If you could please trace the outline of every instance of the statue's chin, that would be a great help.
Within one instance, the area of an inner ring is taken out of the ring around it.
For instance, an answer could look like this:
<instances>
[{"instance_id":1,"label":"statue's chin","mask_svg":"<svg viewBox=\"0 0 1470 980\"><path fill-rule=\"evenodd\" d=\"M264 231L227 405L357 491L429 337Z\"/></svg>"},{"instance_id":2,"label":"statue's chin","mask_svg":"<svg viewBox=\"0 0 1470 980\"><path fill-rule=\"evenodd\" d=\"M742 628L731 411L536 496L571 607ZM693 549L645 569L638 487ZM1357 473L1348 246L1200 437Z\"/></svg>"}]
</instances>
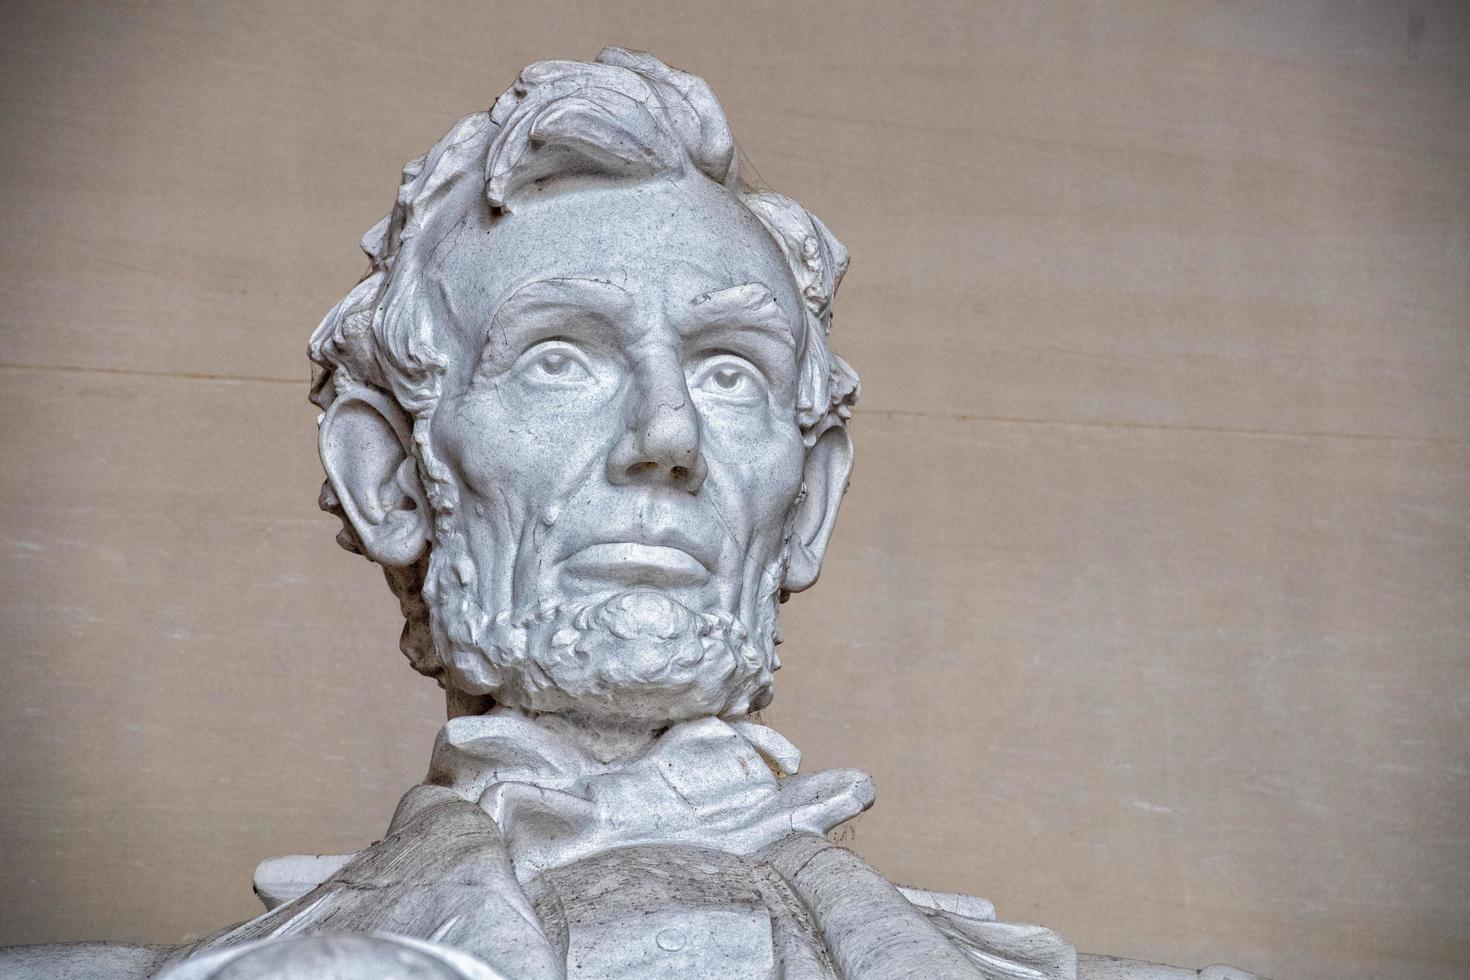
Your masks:
<instances>
[{"instance_id":1,"label":"statue's chin","mask_svg":"<svg viewBox=\"0 0 1470 980\"><path fill-rule=\"evenodd\" d=\"M492 694L498 702L532 712L571 715L605 724L654 726L701 717L743 715L769 703L775 659L769 639L752 635L731 617L696 612L662 591L636 587L585 604L567 602L521 618L489 617L461 602L458 609L434 612L480 616L477 630L445 623L441 635L481 638L475 645L455 644L445 659L453 682L468 681L467 689Z\"/></svg>"}]
</instances>

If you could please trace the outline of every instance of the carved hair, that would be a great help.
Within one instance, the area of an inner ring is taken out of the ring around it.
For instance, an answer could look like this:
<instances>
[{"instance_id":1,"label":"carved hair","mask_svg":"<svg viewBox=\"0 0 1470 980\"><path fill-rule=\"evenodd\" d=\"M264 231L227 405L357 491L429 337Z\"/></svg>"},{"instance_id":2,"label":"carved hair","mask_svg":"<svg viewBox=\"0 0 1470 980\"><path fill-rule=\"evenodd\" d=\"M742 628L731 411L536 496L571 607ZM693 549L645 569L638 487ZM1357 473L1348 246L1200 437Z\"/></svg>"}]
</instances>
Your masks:
<instances>
[{"instance_id":1,"label":"carved hair","mask_svg":"<svg viewBox=\"0 0 1470 980\"><path fill-rule=\"evenodd\" d=\"M416 300L429 279L422 273L437 248L483 201L499 213L513 212L518 191L537 181L566 175L633 181L668 174L699 174L723 186L755 215L782 251L806 308L796 420L809 447L828 427L845 425L858 394L858 375L827 347L834 295L848 264L847 252L821 221L786 196L746 185L739 176L738 153L722 109L704 80L671 68L649 55L609 46L593 62L551 61L530 65L488 111L466 116L425 156L406 164L394 208L361 241L371 263L367 274L326 316L310 339L309 355L317 367L309 399L325 411L337 396L360 385L390 394L412 422L413 446L435 518L435 536L449 532L457 495L448 471L434 453L427 433L448 361L435 345L431 307ZM407 620L400 646L417 670L437 676L444 669L435 655L422 593L428 557L410 568L384 568ZM337 541L350 551L364 553L346 519ZM320 503L325 510L345 516L329 484L324 484Z\"/></svg>"}]
</instances>

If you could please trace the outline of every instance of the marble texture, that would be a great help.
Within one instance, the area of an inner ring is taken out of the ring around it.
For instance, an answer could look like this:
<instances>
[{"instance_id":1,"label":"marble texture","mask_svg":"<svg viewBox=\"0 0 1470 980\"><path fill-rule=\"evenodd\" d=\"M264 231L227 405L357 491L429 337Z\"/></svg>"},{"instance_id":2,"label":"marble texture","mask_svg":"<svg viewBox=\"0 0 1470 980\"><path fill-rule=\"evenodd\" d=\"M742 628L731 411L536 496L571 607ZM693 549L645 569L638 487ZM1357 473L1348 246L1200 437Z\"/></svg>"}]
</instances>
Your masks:
<instances>
[{"instance_id":1,"label":"marble texture","mask_svg":"<svg viewBox=\"0 0 1470 980\"><path fill-rule=\"evenodd\" d=\"M847 267L847 252L821 221L787 197L746 184L723 111L704 82L639 53L610 47L595 61L532 64L489 111L466 117L424 157L407 164L394 211L363 238L371 269L312 336L325 509L343 520L338 543L380 565L406 616L401 648L413 666L445 687L451 718L435 745L427 779L405 795L384 839L354 854L268 861L256 875L266 914L165 954L97 946L4 953L0 968L22 977L72 959L170 978L350 975L497 977L1071 978L1196 976L1195 972L1078 954L1049 929L997 921L987 901L899 888L825 835L873 804L872 780L856 769L801 773L797 747L749 716L771 700L781 602L816 583L853 463L848 424L859 390L857 374L828 347L834 297ZM1199 976L1247 977L1219 966Z\"/></svg>"}]
</instances>

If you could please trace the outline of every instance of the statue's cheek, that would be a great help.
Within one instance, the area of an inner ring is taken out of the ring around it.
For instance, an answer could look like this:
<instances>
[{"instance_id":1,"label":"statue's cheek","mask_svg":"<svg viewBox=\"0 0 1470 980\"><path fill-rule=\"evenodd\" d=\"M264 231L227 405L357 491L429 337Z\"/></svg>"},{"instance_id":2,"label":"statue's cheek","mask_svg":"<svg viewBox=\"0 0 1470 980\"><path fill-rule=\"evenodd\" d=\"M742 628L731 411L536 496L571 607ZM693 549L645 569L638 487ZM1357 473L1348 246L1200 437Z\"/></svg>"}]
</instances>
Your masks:
<instances>
[{"instance_id":1,"label":"statue's cheek","mask_svg":"<svg viewBox=\"0 0 1470 980\"><path fill-rule=\"evenodd\" d=\"M435 445L469 488L485 493L509 487L563 486L585 471L615 438L617 414L609 404L610 393L600 387L582 391L537 392L510 383L465 393L435 416Z\"/></svg>"},{"instance_id":2,"label":"statue's cheek","mask_svg":"<svg viewBox=\"0 0 1470 980\"><path fill-rule=\"evenodd\" d=\"M779 426L759 427L747 432L727 431L707 441L706 450L713 479L727 506L738 510L757 533L769 527L775 529L784 522L800 488L805 453L799 430L793 425L787 429Z\"/></svg>"}]
</instances>

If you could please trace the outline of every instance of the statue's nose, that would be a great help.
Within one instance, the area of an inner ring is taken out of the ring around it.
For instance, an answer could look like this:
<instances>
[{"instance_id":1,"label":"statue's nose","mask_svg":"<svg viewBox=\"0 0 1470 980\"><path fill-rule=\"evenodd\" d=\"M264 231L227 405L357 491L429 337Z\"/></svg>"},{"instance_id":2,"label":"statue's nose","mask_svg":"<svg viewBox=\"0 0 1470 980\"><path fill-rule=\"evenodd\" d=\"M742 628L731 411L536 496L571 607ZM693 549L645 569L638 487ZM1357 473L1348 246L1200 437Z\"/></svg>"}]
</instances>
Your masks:
<instances>
[{"instance_id":1,"label":"statue's nose","mask_svg":"<svg viewBox=\"0 0 1470 980\"><path fill-rule=\"evenodd\" d=\"M615 484L649 483L669 485L692 494L698 492L707 475L707 467L701 451L700 418L689 393L682 369L675 365L638 371L628 415L628 427L614 446L608 460L608 480Z\"/></svg>"}]
</instances>

